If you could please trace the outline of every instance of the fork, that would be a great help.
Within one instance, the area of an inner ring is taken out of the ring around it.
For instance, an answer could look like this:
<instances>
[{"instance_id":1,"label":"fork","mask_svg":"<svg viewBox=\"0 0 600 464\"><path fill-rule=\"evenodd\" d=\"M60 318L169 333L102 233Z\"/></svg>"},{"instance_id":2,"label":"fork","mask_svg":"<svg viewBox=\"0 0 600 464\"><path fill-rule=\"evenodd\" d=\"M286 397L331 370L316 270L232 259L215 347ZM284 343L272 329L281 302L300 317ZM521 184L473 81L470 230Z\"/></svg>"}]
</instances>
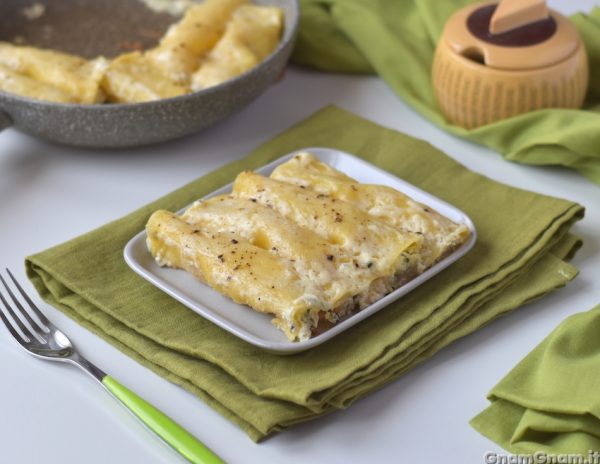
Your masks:
<instances>
[{"instance_id":1,"label":"fork","mask_svg":"<svg viewBox=\"0 0 600 464\"><path fill-rule=\"evenodd\" d=\"M99 382L152 431L160 438L189 461L195 464L220 464L224 462L204 445L198 441L188 432L163 413L84 358L74 347L67 336L48 320L26 293L10 271L6 269L7 274L18 292L29 307L28 311L0 273L0 280L8 296L4 295L0 286L0 294L0 317L8 330L22 348L34 356L46 360L65 362L78 366Z\"/></svg>"}]
</instances>

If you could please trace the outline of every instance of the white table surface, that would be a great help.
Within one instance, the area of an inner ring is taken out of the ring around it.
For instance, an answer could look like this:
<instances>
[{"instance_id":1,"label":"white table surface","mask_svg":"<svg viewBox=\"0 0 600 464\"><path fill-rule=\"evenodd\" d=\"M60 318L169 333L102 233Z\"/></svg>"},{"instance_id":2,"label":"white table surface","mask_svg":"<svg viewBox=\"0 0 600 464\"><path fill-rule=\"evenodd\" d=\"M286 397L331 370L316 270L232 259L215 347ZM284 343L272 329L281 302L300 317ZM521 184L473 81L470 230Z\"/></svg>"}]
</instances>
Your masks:
<instances>
[{"instance_id":1,"label":"white table surface","mask_svg":"<svg viewBox=\"0 0 600 464\"><path fill-rule=\"evenodd\" d=\"M436 128L405 105L378 78L325 74L291 68L284 79L246 109L214 128L185 139L149 148L109 151L76 149L48 144L10 129L0 134L0 265L11 267L30 290L23 271L23 257L69 239L119 217L228 162L242 157L255 147L331 102L386 126L425 139L471 169L508 184L576 201L588 207L586 217L572 229L586 241L573 263L581 269L581 275L567 287L526 306L450 346L397 381L343 411L297 426L258 445L232 424L189 393L155 375L45 303L39 304L49 318L65 331L87 357L176 420L229 463L315 463L414 462L483 463L485 452L504 453L501 449L473 430L467 421L487 406L486 393L566 316L590 309L600 302L600 187L567 169L529 167L506 162L496 153L456 138ZM78 369L37 360L23 352L2 327L0 331L0 463L183 463L183 459L147 431L109 395ZM589 9L595 2L580 0L576 2L557 1L550 4L566 13Z\"/></svg>"}]
</instances>

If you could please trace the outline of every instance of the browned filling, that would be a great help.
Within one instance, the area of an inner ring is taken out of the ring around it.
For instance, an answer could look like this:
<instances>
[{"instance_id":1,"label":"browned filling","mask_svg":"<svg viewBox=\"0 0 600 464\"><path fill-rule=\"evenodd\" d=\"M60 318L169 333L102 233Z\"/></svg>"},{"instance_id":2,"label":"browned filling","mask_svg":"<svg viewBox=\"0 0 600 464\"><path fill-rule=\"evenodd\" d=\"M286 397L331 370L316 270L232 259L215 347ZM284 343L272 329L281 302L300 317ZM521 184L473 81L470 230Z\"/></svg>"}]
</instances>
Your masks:
<instances>
[{"instance_id":1,"label":"browned filling","mask_svg":"<svg viewBox=\"0 0 600 464\"><path fill-rule=\"evenodd\" d=\"M390 279L382 277L372 282L367 295L371 294L374 288L380 285L388 286L389 290L373 299L366 299L356 295L337 307L333 309L333 321L331 321L331 313L324 311L319 311L319 319L317 325L311 329L311 337L322 334L333 327L337 324L349 318L368 306L409 282L420 274L415 265L409 269L398 273ZM462 245L462 241L449 248L440 256L432 266L451 254ZM391 282L385 282L391 280Z\"/></svg>"},{"instance_id":2,"label":"browned filling","mask_svg":"<svg viewBox=\"0 0 600 464\"><path fill-rule=\"evenodd\" d=\"M376 298L366 298L360 295L356 295L337 307L333 309L333 321L331 320L331 313L324 311L320 311L318 323L311 331L311 337L321 334L332 328L337 324L349 318L380 299L407 283L419 274L415 266L409 270L397 274L391 279L382 277L372 282L366 295L371 295L374 289L381 285L386 289L378 293Z\"/></svg>"}]
</instances>

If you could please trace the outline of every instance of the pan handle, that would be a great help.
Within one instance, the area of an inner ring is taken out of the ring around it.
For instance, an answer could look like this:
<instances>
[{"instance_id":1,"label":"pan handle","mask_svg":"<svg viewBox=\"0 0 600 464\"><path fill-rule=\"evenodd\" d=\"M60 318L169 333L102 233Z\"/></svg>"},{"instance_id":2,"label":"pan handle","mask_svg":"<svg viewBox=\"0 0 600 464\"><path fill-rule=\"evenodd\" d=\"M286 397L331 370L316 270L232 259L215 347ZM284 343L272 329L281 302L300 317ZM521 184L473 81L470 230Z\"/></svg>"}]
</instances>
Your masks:
<instances>
[{"instance_id":1,"label":"pan handle","mask_svg":"<svg viewBox=\"0 0 600 464\"><path fill-rule=\"evenodd\" d=\"M0 112L0 131L13 125L13 122L11 118L5 113L1 111Z\"/></svg>"}]
</instances>

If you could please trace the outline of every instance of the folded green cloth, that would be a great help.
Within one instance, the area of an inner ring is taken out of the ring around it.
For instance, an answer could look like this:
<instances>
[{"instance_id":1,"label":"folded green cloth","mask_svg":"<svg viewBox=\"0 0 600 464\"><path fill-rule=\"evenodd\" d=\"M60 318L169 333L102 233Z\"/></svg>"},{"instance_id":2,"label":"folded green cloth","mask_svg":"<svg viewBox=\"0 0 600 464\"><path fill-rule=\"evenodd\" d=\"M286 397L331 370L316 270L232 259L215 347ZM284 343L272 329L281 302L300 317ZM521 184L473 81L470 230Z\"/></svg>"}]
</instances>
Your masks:
<instances>
[{"instance_id":1,"label":"folded green cloth","mask_svg":"<svg viewBox=\"0 0 600 464\"><path fill-rule=\"evenodd\" d=\"M507 160L536 165L563 165L577 170L595 182L600 183L600 9L596 7L589 15L577 14L571 18L583 37L590 61L590 90L583 110L549 109L529 113L471 130L448 124L438 110L431 84L431 65L435 48L446 21L453 12L473 1L466 0L301 0L302 10L299 36L293 58L297 63L309 65L323 70L342 72L377 72L395 92L424 116L447 131L487 146L501 153Z\"/></svg>"},{"instance_id":2,"label":"folded green cloth","mask_svg":"<svg viewBox=\"0 0 600 464\"><path fill-rule=\"evenodd\" d=\"M500 315L569 282L578 271L564 260L575 252L580 242L567 231L583 215L583 208L574 203L508 187L470 171L425 142L382 127L334 107L327 108L261 146L245 159L228 165L112 223L27 259L27 273L45 300L155 372L194 393L246 431L254 441L293 424L349 405L355 400L388 383L453 340L471 332ZM480 235L475 248L455 264L403 298L325 344L301 354L287 357L269 354L242 341L189 310L135 274L123 261L122 252L127 241L143 228L150 214L159 207L175 211L232 180L240 171L255 169L289 152L308 146L327 146L351 152L461 208L472 218Z\"/></svg>"},{"instance_id":3,"label":"folded green cloth","mask_svg":"<svg viewBox=\"0 0 600 464\"><path fill-rule=\"evenodd\" d=\"M472 426L510 452L524 454L534 454L538 452L557 455L578 453L588 458L588 451L600 451L600 305L589 311L573 315L566 319L539 345L518 364L488 395L492 405L471 421Z\"/></svg>"}]
</instances>

